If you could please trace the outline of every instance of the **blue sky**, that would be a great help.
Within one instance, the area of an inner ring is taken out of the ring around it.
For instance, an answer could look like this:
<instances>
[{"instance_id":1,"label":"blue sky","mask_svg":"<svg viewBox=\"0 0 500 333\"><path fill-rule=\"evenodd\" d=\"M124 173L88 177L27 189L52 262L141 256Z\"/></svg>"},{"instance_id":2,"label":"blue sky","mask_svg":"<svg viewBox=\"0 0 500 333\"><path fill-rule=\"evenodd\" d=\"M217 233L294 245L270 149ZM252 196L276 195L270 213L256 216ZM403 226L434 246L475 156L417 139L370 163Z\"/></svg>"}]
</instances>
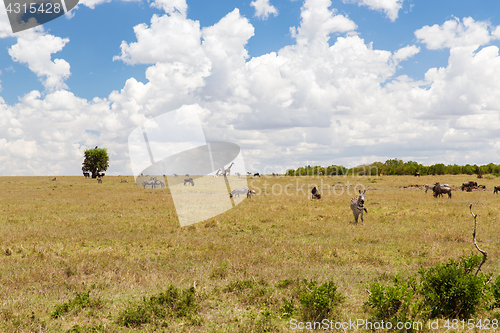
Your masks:
<instances>
[{"instance_id":1,"label":"blue sky","mask_svg":"<svg viewBox=\"0 0 500 333\"><path fill-rule=\"evenodd\" d=\"M491 1L323 0L188 1L183 0L111 1L80 1L69 17L61 17L31 30L12 34L5 11L0 10L0 175L79 174L83 149L97 145L106 146L111 154L110 174L132 174L126 138L139 124L169 111L192 107L198 108L208 141L236 142L242 149L248 170L266 167L277 171L306 164L341 164L350 166L393 158L411 159L423 163L499 163L500 151L499 83L500 70L498 50L500 35L500 4Z\"/></svg>"}]
</instances>

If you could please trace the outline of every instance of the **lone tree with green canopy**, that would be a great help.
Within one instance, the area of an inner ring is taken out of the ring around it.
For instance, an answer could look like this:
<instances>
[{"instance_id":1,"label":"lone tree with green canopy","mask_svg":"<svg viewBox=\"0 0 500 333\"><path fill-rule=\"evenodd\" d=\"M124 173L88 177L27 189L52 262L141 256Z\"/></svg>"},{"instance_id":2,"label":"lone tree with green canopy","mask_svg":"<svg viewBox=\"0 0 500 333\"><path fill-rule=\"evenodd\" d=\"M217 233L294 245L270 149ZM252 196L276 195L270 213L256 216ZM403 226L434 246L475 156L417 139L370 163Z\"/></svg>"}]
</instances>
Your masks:
<instances>
[{"instance_id":1,"label":"lone tree with green canopy","mask_svg":"<svg viewBox=\"0 0 500 333\"><path fill-rule=\"evenodd\" d=\"M100 172L106 171L109 166L109 158L107 153L107 149L103 148L99 148L97 147L88 149L84 153L85 158L82 164L82 170L85 174L85 172L92 172L92 178L96 178Z\"/></svg>"}]
</instances>

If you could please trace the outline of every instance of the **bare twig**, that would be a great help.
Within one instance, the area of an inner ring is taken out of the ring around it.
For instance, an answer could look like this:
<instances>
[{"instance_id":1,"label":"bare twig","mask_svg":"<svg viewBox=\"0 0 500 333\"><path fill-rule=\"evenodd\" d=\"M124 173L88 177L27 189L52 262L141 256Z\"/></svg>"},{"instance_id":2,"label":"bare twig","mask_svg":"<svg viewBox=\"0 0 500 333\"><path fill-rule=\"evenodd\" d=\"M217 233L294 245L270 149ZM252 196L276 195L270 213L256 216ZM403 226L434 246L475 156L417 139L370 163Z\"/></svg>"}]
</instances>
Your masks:
<instances>
[{"instance_id":1,"label":"bare twig","mask_svg":"<svg viewBox=\"0 0 500 333\"><path fill-rule=\"evenodd\" d=\"M476 245L477 250L483 254L483 259L476 272L475 275L476 277L481 267L483 265L487 258L487 253L479 248L476 242L476 226L477 224L476 219L477 215L475 215L472 211L472 204L470 204L470 211L474 219L474 225L473 240L475 247Z\"/></svg>"}]
</instances>

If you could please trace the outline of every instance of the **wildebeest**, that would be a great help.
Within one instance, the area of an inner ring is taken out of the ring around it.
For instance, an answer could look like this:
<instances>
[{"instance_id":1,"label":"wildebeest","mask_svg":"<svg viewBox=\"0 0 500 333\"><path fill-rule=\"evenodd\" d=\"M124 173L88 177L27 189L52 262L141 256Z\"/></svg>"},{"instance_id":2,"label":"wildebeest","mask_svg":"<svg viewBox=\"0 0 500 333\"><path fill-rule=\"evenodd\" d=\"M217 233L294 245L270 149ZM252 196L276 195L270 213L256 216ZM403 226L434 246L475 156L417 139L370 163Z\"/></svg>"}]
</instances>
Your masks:
<instances>
[{"instance_id":1,"label":"wildebeest","mask_svg":"<svg viewBox=\"0 0 500 333\"><path fill-rule=\"evenodd\" d=\"M425 187L425 192L426 194L428 190L430 190L434 191L435 186L440 183L435 183L434 185L430 185L426 184ZM440 184L441 187L444 187L449 188L449 185L447 184Z\"/></svg>"},{"instance_id":2,"label":"wildebeest","mask_svg":"<svg viewBox=\"0 0 500 333\"><path fill-rule=\"evenodd\" d=\"M469 181L470 182L463 183L461 188L463 192L465 189L467 192L471 192L473 188L474 189L478 187L477 182Z\"/></svg>"},{"instance_id":3,"label":"wildebeest","mask_svg":"<svg viewBox=\"0 0 500 333\"><path fill-rule=\"evenodd\" d=\"M256 191L251 189L249 189L247 193L247 198L251 198L252 195L256 195Z\"/></svg>"},{"instance_id":4,"label":"wildebeest","mask_svg":"<svg viewBox=\"0 0 500 333\"><path fill-rule=\"evenodd\" d=\"M366 190L361 191L360 189L359 191L359 196L357 197L352 198L350 204L351 209L352 209L355 220L355 224L359 223L358 222L358 218L360 215L361 219L361 224L363 224L363 212L366 211L367 213L367 209L364 206L365 198L365 194Z\"/></svg>"},{"instance_id":5,"label":"wildebeest","mask_svg":"<svg viewBox=\"0 0 500 333\"><path fill-rule=\"evenodd\" d=\"M258 177L256 176L260 177L260 173L256 173L255 172L254 177Z\"/></svg>"},{"instance_id":6,"label":"wildebeest","mask_svg":"<svg viewBox=\"0 0 500 333\"><path fill-rule=\"evenodd\" d=\"M499 186L495 186L494 189L494 193L493 191L494 195L496 193L497 195L500 190L500 184Z\"/></svg>"},{"instance_id":7,"label":"wildebeest","mask_svg":"<svg viewBox=\"0 0 500 333\"><path fill-rule=\"evenodd\" d=\"M188 184L186 183L191 184L191 186L194 186L194 180L191 178L187 178L185 179L184 180L184 185Z\"/></svg>"},{"instance_id":8,"label":"wildebeest","mask_svg":"<svg viewBox=\"0 0 500 333\"><path fill-rule=\"evenodd\" d=\"M414 175L416 177L420 177L420 173L419 172L415 172Z\"/></svg>"},{"instance_id":9,"label":"wildebeest","mask_svg":"<svg viewBox=\"0 0 500 333\"><path fill-rule=\"evenodd\" d=\"M321 199L321 195L317 189L318 188L314 187L311 192L312 196L312 199Z\"/></svg>"},{"instance_id":10,"label":"wildebeest","mask_svg":"<svg viewBox=\"0 0 500 333\"><path fill-rule=\"evenodd\" d=\"M90 178L90 173L88 172L84 172L83 174L85 178Z\"/></svg>"},{"instance_id":11,"label":"wildebeest","mask_svg":"<svg viewBox=\"0 0 500 333\"><path fill-rule=\"evenodd\" d=\"M446 187L442 186L438 183L434 186L433 190L434 194L435 195L433 196L437 198L440 194L442 197L443 193L449 194L448 195L449 199L450 198L452 197L451 190L449 187Z\"/></svg>"}]
</instances>

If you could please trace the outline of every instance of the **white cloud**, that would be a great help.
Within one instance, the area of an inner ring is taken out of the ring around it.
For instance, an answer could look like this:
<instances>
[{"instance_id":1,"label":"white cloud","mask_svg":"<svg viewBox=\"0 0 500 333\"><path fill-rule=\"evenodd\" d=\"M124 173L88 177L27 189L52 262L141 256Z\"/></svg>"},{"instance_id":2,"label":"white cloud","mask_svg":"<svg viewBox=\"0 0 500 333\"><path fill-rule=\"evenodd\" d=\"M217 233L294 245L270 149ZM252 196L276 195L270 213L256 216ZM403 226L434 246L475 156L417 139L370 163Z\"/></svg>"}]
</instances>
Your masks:
<instances>
[{"instance_id":1,"label":"white cloud","mask_svg":"<svg viewBox=\"0 0 500 333\"><path fill-rule=\"evenodd\" d=\"M57 37L49 34L45 34L43 30L31 29L16 34L17 38L17 43L10 48L8 52L14 61L26 64L41 80L46 89L50 91L67 88L64 82L70 75L70 67L69 63L62 59L57 59L51 60L52 54L61 51L69 39Z\"/></svg>"},{"instance_id":2,"label":"white cloud","mask_svg":"<svg viewBox=\"0 0 500 333\"><path fill-rule=\"evenodd\" d=\"M498 39L498 27L492 35L491 31L491 27L488 22L480 21L476 21L469 16L461 21L457 18L447 21L442 25L425 26L419 30L415 31L415 35L422 43L426 44L427 48L432 50L457 47L471 47L475 48L488 43L493 39Z\"/></svg>"},{"instance_id":3,"label":"white cloud","mask_svg":"<svg viewBox=\"0 0 500 333\"><path fill-rule=\"evenodd\" d=\"M381 11L384 12L389 19L394 22L398 17L399 10L402 8L403 0L343 0L344 3L351 3L358 4L358 6L366 6L373 10Z\"/></svg>"},{"instance_id":4,"label":"white cloud","mask_svg":"<svg viewBox=\"0 0 500 333\"><path fill-rule=\"evenodd\" d=\"M255 16L261 19L266 20L271 14L275 16L279 15L277 10L274 6L269 3L269 0L255 0L250 3L251 6L255 8Z\"/></svg>"},{"instance_id":5,"label":"white cloud","mask_svg":"<svg viewBox=\"0 0 500 333\"><path fill-rule=\"evenodd\" d=\"M340 14L336 15L336 9L329 9L331 2L330 0L305 0L304 4L301 10L301 25L297 28L290 28L292 37L296 39L297 44L311 44L316 42L321 43L328 42L331 34L336 33L343 33L355 30L357 27L353 21L346 17Z\"/></svg>"},{"instance_id":6,"label":"white cloud","mask_svg":"<svg viewBox=\"0 0 500 333\"><path fill-rule=\"evenodd\" d=\"M178 13L184 16L185 17L187 13L188 6L185 0L154 0L151 4L152 7L154 7L162 9L168 14Z\"/></svg>"},{"instance_id":7,"label":"white cloud","mask_svg":"<svg viewBox=\"0 0 500 333\"><path fill-rule=\"evenodd\" d=\"M242 146L246 163L262 169L267 165L294 167L306 164L336 164L353 165L396 156L421 161L452 163L481 163L500 158L498 132L500 106L500 58L497 46L486 46L479 50L465 40L482 35L480 27L486 26L490 41L497 32L484 22L469 22L467 26L478 25L470 31L457 23L455 30L442 25L437 31L455 31L451 38L441 37L431 41L429 31L416 36L426 44L451 48L447 67L428 69L424 82L414 81L405 76L397 76L399 66L419 52L420 48L414 45L405 46L394 52L376 49L356 33L356 24L346 16L339 15L328 0L308 0L303 4L300 25L292 30L295 43L259 57L249 57L246 45L255 32L250 22L236 8L211 26L201 28L199 22L191 20L180 10L173 10L161 16L153 15L150 25L135 26L136 41L122 42L120 55L114 58L127 64L148 64L145 84L133 78L128 79L121 90L111 92L107 98L88 101L60 88L65 76L52 68L58 64L49 58L67 43L63 38L42 35L31 37L43 51L44 60L38 63L33 59L32 50L24 47L21 37L13 50L13 57L28 64L53 90L43 94L35 90L23 96L16 105L8 105L0 98L0 161L8 159L11 163L0 163L0 174L79 174L83 148L98 145L108 148L112 159L110 174L129 174L127 138L131 131L146 120L172 110L197 106L204 111L202 119L207 140L233 142ZM59 84L48 84L48 77L54 77Z\"/></svg>"}]
</instances>

